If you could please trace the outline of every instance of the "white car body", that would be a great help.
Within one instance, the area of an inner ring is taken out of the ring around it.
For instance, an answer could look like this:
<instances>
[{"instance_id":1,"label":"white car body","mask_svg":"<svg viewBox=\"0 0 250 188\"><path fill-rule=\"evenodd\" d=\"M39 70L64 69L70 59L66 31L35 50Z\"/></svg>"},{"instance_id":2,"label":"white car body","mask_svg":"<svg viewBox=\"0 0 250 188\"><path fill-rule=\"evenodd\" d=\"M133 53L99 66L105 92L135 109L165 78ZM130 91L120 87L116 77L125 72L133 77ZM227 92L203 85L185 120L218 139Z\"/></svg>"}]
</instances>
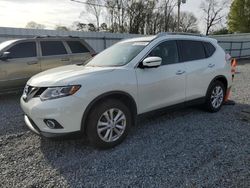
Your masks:
<instances>
[{"instance_id":1,"label":"white car body","mask_svg":"<svg viewBox=\"0 0 250 188\"><path fill-rule=\"evenodd\" d=\"M232 83L232 76L230 63L226 62L225 53L215 39L204 37L181 35L165 35L124 40L119 43L130 42L150 42L141 52L126 65L117 67L93 67L74 65L65 66L49 70L38 74L32 77L26 84L34 87L52 87L74 85L81 85L80 90L73 95L61 98L43 101L39 97L35 97L26 102L21 98L21 106L25 114L25 123L35 132L47 136L47 134L64 134L81 131L85 125L84 118L90 105L96 100L106 95L113 93L118 93L125 94L132 98L135 104L135 109L137 115L170 106L186 102L204 98L211 82L218 77L223 77L227 82L227 89L231 87ZM150 50L163 41L168 40L193 40L204 41L213 44L216 49L215 53L211 57L204 59L161 66L157 68L143 69L137 67L139 63L144 59ZM54 119L64 127L61 129L51 129L45 124L44 119ZM36 128L32 127L35 123Z\"/></svg>"}]
</instances>

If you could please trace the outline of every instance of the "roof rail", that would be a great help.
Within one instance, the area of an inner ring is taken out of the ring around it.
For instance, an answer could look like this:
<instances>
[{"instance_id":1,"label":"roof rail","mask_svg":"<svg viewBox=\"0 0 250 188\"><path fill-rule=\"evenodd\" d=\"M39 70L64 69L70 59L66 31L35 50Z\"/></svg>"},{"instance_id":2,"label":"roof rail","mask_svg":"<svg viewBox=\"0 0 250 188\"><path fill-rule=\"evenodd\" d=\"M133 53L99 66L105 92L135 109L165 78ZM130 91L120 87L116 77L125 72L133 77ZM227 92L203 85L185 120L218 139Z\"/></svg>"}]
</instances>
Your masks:
<instances>
[{"instance_id":1,"label":"roof rail","mask_svg":"<svg viewBox=\"0 0 250 188\"><path fill-rule=\"evenodd\" d=\"M205 35L200 34L196 33L192 33L180 32L162 32L158 34L157 33L157 38L160 37L168 35L182 35L195 36L204 37L208 37Z\"/></svg>"},{"instance_id":2,"label":"roof rail","mask_svg":"<svg viewBox=\"0 0 250 188\"><path fill-rule=\"evenodd\" d=\"M53 38L60 37L58 38L62 37L61 38L65 37L74 38L79 38L81 37L68 35L63 36L53 35L55 36L47 35L42 35L40 36L36 36L33 38Z\"/></svg>"}]
</instances>

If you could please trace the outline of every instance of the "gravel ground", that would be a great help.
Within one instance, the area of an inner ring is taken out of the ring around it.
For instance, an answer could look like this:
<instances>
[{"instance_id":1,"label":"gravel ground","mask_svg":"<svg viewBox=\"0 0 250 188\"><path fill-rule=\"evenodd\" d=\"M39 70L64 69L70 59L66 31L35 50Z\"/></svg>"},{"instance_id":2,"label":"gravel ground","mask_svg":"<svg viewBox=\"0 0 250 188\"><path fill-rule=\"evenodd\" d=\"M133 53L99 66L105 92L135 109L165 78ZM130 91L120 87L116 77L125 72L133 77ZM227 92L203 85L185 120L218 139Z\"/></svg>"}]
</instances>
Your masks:
<instances>
[{"instance_id":1,"label":"gravel ground","mask_svg":"<svg viewBox=\"0 0 250 188\"><path fill-rule=\"evenodd\" d=\"M88 146L88 142L84 139L51 140L40 138L29 131L24 124L21 110L19 106L19 95L0 96L0 187L127 187L250 187L250 123L241 119L240 112L246 109L250 110L250 64L240 64L234 86L232 98L237 102L237 106L224 106L220 112L215 114L207 113L197 108L190 108L172 112L156 117L141 119L137 125L133 127L127 139L119 146L110 150L100 151Z\"/></svg>"}]
</instances>

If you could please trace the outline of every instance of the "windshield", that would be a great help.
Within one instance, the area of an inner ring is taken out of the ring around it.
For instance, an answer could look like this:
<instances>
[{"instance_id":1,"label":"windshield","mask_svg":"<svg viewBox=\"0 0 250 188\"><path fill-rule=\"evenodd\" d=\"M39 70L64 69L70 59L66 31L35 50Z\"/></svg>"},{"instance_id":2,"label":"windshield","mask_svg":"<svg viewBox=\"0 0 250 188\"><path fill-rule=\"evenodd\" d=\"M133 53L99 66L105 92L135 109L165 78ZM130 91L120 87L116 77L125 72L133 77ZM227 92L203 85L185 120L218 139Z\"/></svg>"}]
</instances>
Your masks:
<instances>
[{"instance_id":1,"label":"windshield","mask_svg":"<svg viewBox=\"0 0 250 188\"><path fill-rule=\"evenodd\" d=\"M127 64L136 56L141 52L148 43L149 42L123 42L125 43L120 43L116 44L105 50L96 56L88 62L86 66L98 66L102 67L117 66L122 66Z\"/></svg>"},{"instance_id":2,"label":"windshield","mask_svg":"<svg viewBox=\"0 0 250 188\"><path fill-rule=\"evenodd\" d=\"M12 43L16 41L17 40L11 40L7 41L0 43L0 51L1 51L6 47L10 45Z\"/></svg>"}]
</instances>

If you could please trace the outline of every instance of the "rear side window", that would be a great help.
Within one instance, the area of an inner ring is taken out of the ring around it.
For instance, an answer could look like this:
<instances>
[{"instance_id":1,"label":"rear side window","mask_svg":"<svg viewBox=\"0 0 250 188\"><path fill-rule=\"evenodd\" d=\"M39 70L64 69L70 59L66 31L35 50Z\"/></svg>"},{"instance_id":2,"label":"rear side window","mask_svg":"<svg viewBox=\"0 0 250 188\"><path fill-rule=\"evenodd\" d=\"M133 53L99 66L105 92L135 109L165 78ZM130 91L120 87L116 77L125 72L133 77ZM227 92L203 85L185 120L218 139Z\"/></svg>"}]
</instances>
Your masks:
<instances>
[{"instance_id":1,"label":"rear side window","mask_svg":"<svg viewBox=\"0 0 250 188\"><path fill-rule=\"evenodd\" d=\"M182 61L190 61L202 59L206 58L205 50L202 42L198 41L184 40L182 41L178 41L178 44L179 46L182 59Z\"/></svg>"},{"instance_id":2,"label":"rear side window","mask_svg":"<svg viewBox=\"0 0 250 188\"><path fill-rule=\"evenodd\" d=\"M67 41L67 45L68 44L70 48L72 53L86 53L90 51L80 42L78 41Z\"/></svg>"},{"instance_id":3,"label":"rear side window","mask_svg":"<svg viewBox=\"0 0 250 188\"><path fill-rule=\"evenodd\" d=\"M178 51L176 41L166 41L164 42L163 42L153 49L148 56L149 57L155 56L163 58L162 59L162 65L172 64L177 63L179 62L178 55Z\"/></svg>"},{"instance_id":4,"label":"rear side window","mask_svg":"<svg viewBox=\"0 0 250 188\"><path fill-rule=\"evenodd\" d=\"M34 42L21 42L23 43L19 43L13 46L6 51L10 52L10 58L21 58L36 57L37 55L36 47L36 43Z\"/></svg>"},{"instance_id":5,"label":"rear side window","mask_svg":"<svg viewBox=\"0 0 250 188\"><path fill-rule=\"evenodd\" d=\"M40 43L41 45L42 55L45 56L60 55L67 54L67 52L65 48L63 43L60 41L41 41Z\"/></svg>"},{"instance_id":6,"label":"rear side window","mask_svg":"<svg viewBox=\"0 0 250 188\"><path fill-rule=\"evenodd\" d=\"M211 57L214 53L216 50L216 49L211 43L207 42L203 42L206 52L207 57Z\"/></svg>"}]
</instances>

